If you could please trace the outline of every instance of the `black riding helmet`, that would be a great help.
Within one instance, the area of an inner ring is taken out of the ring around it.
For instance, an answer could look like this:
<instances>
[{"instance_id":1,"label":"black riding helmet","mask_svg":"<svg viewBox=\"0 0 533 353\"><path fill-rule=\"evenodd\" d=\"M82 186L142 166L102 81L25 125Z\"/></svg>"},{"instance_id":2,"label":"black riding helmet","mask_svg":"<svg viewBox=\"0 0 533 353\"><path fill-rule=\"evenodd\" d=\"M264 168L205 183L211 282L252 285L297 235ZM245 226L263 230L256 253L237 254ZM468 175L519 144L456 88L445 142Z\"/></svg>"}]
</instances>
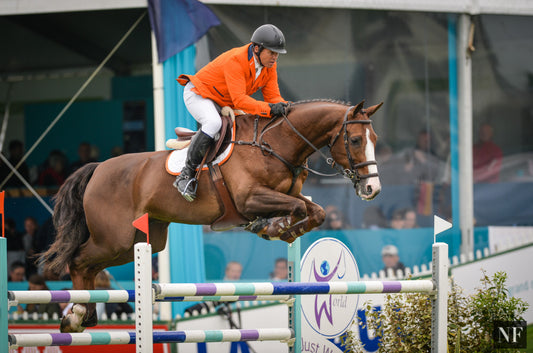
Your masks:
<instances>
[{"instance_id":1,"label":"black riding helmet","mask_svg":"<svg viewBox=\"0 0 533 353\"><path fill-rule=\"evenodd\" d=\"M271 24L266 24L257 28L254 32L251 38L251 42L277 53L284 54L286 53L285 44L285 39L283 33L275 26Z\"/></svg>"}]
</instances>

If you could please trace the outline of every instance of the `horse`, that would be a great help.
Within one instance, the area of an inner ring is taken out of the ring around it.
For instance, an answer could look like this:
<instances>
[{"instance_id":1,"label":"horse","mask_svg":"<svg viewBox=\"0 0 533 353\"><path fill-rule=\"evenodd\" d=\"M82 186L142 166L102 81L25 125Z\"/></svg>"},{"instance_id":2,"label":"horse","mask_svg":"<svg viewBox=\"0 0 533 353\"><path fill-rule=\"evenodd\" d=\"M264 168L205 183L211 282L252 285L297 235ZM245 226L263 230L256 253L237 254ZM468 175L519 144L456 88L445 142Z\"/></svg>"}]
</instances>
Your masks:
<instances>
[{"instance_id":1,"label":"horse","mask_svg":"<svg viewBox=\"0 0 533 353\"><path fill-rule=\"evenodd\" d=\"M245 224L236 224L267 239L280 239L289 242L324 223L325 211L300 193L308 174L307 158L315 152L320 153L334 169L352 181L357 195L363 200L372 200L381 190L374 152L377 136L369 119L383 103L363 109L364 101L354 106L331 100L293 102L286 116L272 119L249 115L239 116L235 119L236 131L232 156L219 168L236 209L246 219ZM60 275L68 265L74 290L93 290L96 274L107 267L120 265L133 261L135 243L145 241L145 235L131 225L133 220L148 212L151 244L154 253L161 251L166 245L168 227L170 222L209 225L222 215L223 209L208 173L199 175L197 198L191 203L185 200L172 185L175 177L166 172L165 162L171 150L126 154L98 163L88 164L79 169L68 178L56 194L53 219L57 232L55 242L40 258L49 273ZM60 332L82 332L85 327L96 326L97 320L94 303L73 305L73 312L61 320ZM320 149L329 146L331 158L326 156Z\"/></svg>"}]
</instances>

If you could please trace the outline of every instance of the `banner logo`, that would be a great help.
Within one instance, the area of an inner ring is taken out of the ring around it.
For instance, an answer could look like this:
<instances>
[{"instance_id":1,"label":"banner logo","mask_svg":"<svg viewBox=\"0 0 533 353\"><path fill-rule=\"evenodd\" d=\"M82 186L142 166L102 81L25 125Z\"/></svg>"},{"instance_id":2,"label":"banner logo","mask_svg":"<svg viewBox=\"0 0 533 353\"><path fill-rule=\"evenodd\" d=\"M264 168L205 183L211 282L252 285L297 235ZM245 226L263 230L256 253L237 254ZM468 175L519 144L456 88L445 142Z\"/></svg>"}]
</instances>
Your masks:
<instances>
[{"instance_id":1,"label":"banner logo","mask_svg":"<svg viewBox=\"0 0 533 353\"><path fill-rule=\"evenodd\" d=\"M303 256L301 267L301 281L307 282L359 281L359 274L357 264L350 250L339 240L332 238L323 238L312 244ZM351 324L356 313L359 295L323 295L310 295L302 296L302 312L307 323L319 334L328 337L336 337L343 333Z\"/></svg>"}]
</instances>

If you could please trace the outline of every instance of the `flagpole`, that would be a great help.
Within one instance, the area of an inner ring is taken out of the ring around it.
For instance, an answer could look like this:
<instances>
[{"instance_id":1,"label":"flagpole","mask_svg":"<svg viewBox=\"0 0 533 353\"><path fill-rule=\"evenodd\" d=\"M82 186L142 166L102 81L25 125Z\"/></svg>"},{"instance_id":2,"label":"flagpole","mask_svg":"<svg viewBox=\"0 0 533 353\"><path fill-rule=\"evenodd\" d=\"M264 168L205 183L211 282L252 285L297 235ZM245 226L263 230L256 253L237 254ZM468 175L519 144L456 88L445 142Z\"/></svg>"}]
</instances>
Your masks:
<instances>
[{"instance_id":1,"label":"flagpole","mask_svg":"<svg viewBox=\"0 0 533 353\"><path fill-rule=\"evenodd\" d=\"M155 151L165 150L165 123L164 100L163 65L158 62L157 45L155 35L152 29L152 60L153 82L154 116ZM167 229L167 242L164 249L158 253L158 278L160 282L170 283L170 259L168 233ZM172 320L172 302L160 302L160 320Z\"/></svg>"}]
</instances>

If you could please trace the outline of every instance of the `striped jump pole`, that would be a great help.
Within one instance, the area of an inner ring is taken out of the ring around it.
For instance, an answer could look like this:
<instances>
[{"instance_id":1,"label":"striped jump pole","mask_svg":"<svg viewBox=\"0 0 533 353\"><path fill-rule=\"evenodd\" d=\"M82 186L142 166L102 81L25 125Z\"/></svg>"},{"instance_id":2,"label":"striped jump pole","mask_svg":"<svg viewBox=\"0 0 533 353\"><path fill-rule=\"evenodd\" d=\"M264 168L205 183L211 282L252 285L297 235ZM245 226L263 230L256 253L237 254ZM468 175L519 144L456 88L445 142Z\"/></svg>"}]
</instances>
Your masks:
<instances>
[{"instance_id":1,"label":"striped jump pole","mask_svg":"<svg viewBox=\"0 0 533 353\"><path fill-rule=\"evenodd\" d=\"M55 290L51 291L43 290L35 290L33 291L8 291L8 297L11 306L19 304L35 304L58 303L116 303L135 302L135 290ZM256 295L254 296L190 296L168 297L157 299L158 302L170 302L175 301L179 302L198 301L222 301L226 302L247 301L287 301L292 297L288 295L266 295L260 296Z\"/></svg>"},{"instance_id":2,"label":"striped jump pole","mask_svg":"<svg viewBox=\"0 0 533 353\"><path fill-rule=\"evenodd\" d=\"M434 282L431 280L404 280L402 281L364 281L342 282L275 282L271 283L267 282L251 283L182 283L178 284L170 283L161 283L152 285L155 290L156 298L161 297L192 296L235 296L258 295L306 295L329 294L353 294L386 293L421 293L434 294L436 289Z\"/></svg>"},{"instance_id":3,"label":"striped jump pole","mask_svg":"<svg viewBox=\"0 0 533 353\"><path fill-rule=\"evenodd\" d=\"M150 333L152 337L153 343L181 343L204 342L227 342L250 341L287 341L294 337L294 332L290 329L282 329L266 328L264 329L239 329L217 330L196 330L156 332ZM11 348L24 347L53 346L107 345L124 344L136 344L136 333L123 331L118 332L78 333L21 334L9 334L9 341Z\"/></svg>"}]
</instances>

